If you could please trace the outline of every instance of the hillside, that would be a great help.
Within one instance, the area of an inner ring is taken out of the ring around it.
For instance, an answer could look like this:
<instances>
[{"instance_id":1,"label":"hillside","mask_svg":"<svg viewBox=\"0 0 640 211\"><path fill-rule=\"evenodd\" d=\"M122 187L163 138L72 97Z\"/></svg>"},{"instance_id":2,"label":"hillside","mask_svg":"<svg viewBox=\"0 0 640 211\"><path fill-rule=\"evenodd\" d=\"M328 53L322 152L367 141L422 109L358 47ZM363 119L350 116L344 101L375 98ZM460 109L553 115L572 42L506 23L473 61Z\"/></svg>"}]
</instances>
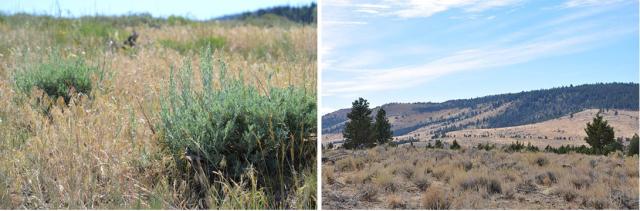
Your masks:
<instances>
[{"instance_id":1,"label":"hillside","mask_svg":"<svg viewBox=\"0 0 640 211\"><path fill-rule=\"evenodd\" d=\"M261 9L254 11L246 12L238 14L229 15L218 18L220 20L233 20L252 21L256 19L279 19L279 18L298 23L307 24L312 24L317 22L317 3L311 3L310 5L297 7L293 6L278 6L269 8Z\"/></svg>"},{"instance_id":2,"label":"hillside","mask_svg":"<svg viewBox=\"0 0 640 211\"><path fill-rule=\"evenodd\" d=\"M517 126L486 129L466 129L449 132L442 139L446 142L457 140L460 144L470 146L475 145L480 142L503 144L509 144L517 141L530 143L539 147L544 147L547 145L558 147L562 145L583 145L585 136L584 130L586 126L600 110L596 109L587 109L583 111L558 118L537 123ZM614 128L615 136L629 138L638 132L638 121L639 115L638 111L622 110L606 110L599 113ZM429 137L430 131L421 128L403 136L397 137L400 139L411 137Z\"/></svg>"},{"instance_id":3,"label":"hillside","mask_svg":"<svg viewBox=\"0 0 640 211\"><path fill-rule=\"evenodd\" d=\"M510 127L537 123L567 116L590 109L611 109L633 111L638 111L638 83L599 83L539 90L516 93L503 94L469 99L452 100L441 103L394 103L381 105L386 111L395 136L404 136L408 134L423 134L422 136L442 135L448 132L469 129L481 129ZM340 134L347 119L346 115L350 109L342 109L322 116L323 141L327 141L341 139ZM373 114L379 108L375 107Z\"/></svg>"}]
</instances>

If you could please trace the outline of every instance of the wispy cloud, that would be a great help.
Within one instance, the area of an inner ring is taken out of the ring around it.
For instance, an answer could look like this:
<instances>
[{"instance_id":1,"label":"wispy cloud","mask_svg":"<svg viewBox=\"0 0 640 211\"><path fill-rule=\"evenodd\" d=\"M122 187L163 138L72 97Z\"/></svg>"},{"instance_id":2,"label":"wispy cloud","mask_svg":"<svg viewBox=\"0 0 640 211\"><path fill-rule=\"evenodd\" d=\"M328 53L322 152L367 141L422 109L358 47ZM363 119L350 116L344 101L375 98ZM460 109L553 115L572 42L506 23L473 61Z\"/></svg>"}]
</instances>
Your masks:
<instances>
[{"instance_id":1,"label":"wispy cloud","mask_svg":"<svg viewBox=\"0 0 640 211\"><path fill-rule=\"evenodd\" d=\"M384 0L370 1L373 3L356 3L359 1L339 0L326 0L322 3L329 7L337 7L348 8L357 13L363 13L369 15L373 15L404 18L420 18L429 17L438 13L453 9L460 9L465 12L476 13L495 8L516 5L524 0L447 0L443 1L419 0Z\"/></svg>"},{"instance_id":2,"label":"wispy cloud","mask_svg":"<svg viewBox=\"0 0 640 211\"><path fill-rule=\"evenodd\" d=\"M565 37L566 32L558 31L551 35L546 35L534 41L517 44L510 46L498 46L458 51L442 58L434 60L422 65L408 66L378 70L373 73L357 77L350 80L323 82L323 96L346 95L351 95L355 93L402 89L415 86L448 74L492 68L522 63L545 57L578 52L594 46L587 44L636 31L633 29L618 28L596 33Z\"/></svg>"},{"instance_id":3,"label":"wispy cloud","mask_svg":"<svg viewBox=\"0 0 640 211\"><path fill-rule=\"evenodd\" d=\"M402 18L427 17L431 16L437 13L446 11L452 9L461 9L468 12L479 12L498 7L502 7L512 5L520 2L520 0L465 0L436 1L407 0L409 1L398 1L396 5L397 10L392 12L392 14Z\"/></svg>"},{"instance_id":4,"label":"wispy cloud","mask_svg":"<svg viewBox=\"0 0 640 211\"><path fill-rule=\"evenodd\" d=\"M628 22L618 24L620 20L629 21L632 14L610 15L625 7L629 2L614 0L593 1L589 0L569 0L543 4L539 7L524 7L527 0L458 0L436 1L404 0L376 0L363 5L360 1L338 0L326 0L322 2L343 10L329 15L325 13L340 10L323 10L329 20L322 25L336 26L323 29L322 62L321 68L328 73L323 75L322 96L342 99L385 91L410 90L447 75L477 71L509 66L561 55L566 55L590 50L610 43L623 36L638 32L637 23L635 27L629 27ZM427 18L448 11L448 22L434 22L435 18ZM407 52L408 47L416 49L414 53ZM516 11L525 13L511 16ZM389 24L397 24L388 28Z\"/></svg>"},{"instance_id":5,"label":"wispy cloud","mask_svg":"<svg viewBox=\"0 0 640 211\"><path fill-rule=\"evenodd\" d=\"M578 7L595 6L599 6L617 3L622 1L620 0L568 0L562 5L565 7L569 8Z\"/></svg>"}]
</instances>

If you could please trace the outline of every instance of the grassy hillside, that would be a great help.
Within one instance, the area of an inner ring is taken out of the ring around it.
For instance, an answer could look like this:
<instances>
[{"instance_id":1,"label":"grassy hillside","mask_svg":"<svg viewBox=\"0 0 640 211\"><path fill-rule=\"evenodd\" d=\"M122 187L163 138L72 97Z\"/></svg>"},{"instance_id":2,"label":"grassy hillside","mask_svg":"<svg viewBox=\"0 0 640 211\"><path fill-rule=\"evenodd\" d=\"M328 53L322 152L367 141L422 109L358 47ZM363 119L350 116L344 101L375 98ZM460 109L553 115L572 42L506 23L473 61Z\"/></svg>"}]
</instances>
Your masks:
<instances>
[{"instance_id":1,"label":"grassy hillside","mask_svg":"<svg viewBox=\"0 0 640 211\"><path fill-rule=\"evenodd\" d=\"M639 124L638 123L638 111L618 110L613 110L603 111L599 113L599 109L588 109L584 111L554 119L537 123L518 126L486 129L467 129L449 132L444 139L448 142L455 140L464 145L475 145L478 143L486 143L509 144L517 141L530 143L539 147L543 148L547 145L558 147L562 145L587 145L584 141L586 134L584 130L588 122L591 122L594 117L598 113L614 128L615 136L622 138L629 138L638 133ZM430 132L420 129L407 134L406 136L416 136L423 137Z\"/></svg>"},{"instance_id":2,"label":"grassy hillside","mask_svg":"<svg viewBox=\"0 0 640 211\"><path fill-rule=\"evenodd\" d=\"M470 99L452 100L441 103L394 103L381 105L387 111L387 115L392 125L394 135L399 136L407 134L420 128L430 128L430 134L441 134L462 129L479 128L496 128L522 125L540 122L561 117L588 109L605 109L638 110L638 94L639 86L635 83L607 83L605 84L590 84L507 94L495 95ZM337 134L342 131L349 109L343 109L323 116L323 134Z\"/></svg>"},{"instance_id":3,"label":"grassy hillside","mask_svg":"<svg viewBox=\"0 0 640 211\"><path fill-rule=\"evenodd\" d=\"M299 24L266 26L234 21L193 21L178 17L159 19L144 15L113 17L84 17L75 19L20 14L0 17L0 90L0 172L0 209L179 209L199 208L224 209L264 209L301 208L314 209L316 205L315 134L315 104L317 51L315 26ZM134 30L139 34L135 47L124 46L124 42ZM268 171L255 160L267 162L278 171ZM234 139L254 148L239 149L232 143ZM269 149L254 147L256 143L268 143ZM276 131L279 136L266 136Z\"/></svg>"}]
</instances>

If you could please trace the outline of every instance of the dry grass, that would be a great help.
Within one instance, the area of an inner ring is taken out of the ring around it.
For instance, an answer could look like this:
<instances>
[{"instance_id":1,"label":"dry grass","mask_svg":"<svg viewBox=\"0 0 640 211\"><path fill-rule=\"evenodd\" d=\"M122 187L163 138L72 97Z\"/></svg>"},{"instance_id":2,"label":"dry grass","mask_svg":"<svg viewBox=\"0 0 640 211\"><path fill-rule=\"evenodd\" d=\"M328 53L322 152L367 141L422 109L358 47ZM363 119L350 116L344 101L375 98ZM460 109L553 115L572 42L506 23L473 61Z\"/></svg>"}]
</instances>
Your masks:
<instances>
[{"instance_id":1,"label":"dry grass","mask_svg":"<svg viewBox=\"0 0 640 211\"><path fill-rule=\"evenodd\" d=\"M218 36L226 38L226 47L215 56L226 61L229 74L236 76L242 73L247 84L264 87L267 81L278 87L294 86L307 88L311 93L316 91L316 26L301 26L264 28L252 26L231 26L215 23L179 26L163 26L159 29L145 26L135 27L140 34L138 47L131 50L108 49L102 40L89 37L81 43L57 43L53 36L59 29L14 25L0 22L0 38L9 45L0 47L0 109L0 158L0 208L71 209L191 208L200 203L209 203L213 207L226 208L277 207L260 203L273 200L273 196L264 195L264 191L251 184L251 178L240 181L219 181L220 187L210 198L196 202L188 200L194 190L189 189L191 181L177 179L173 158L164 153L157 142L158 113L160 109L160 97L167 86L171 66L179 66L184 62L198 63L197 56L182 55L157 43L161 39L191 41L206 36ZM91 92L90 97L76 98L70 106L55 104L50 117L43 115L30 105L37 100L37 95L25 95L14 90L12 77L15 67L24 65L24 58L46 56L50 49L58 49L65 58L84 57L88 63L103 66L108 71L102 87ZM194 79L193 84L201 86L201 81ZM302 175L299 183L308 184ZM193 74L199 75L197 64ZM282 207L297 207L294 203ZM122 33L132 28L121 28Z\"/></svg>"},{"instance_id":2,"label":"dry grass","mask_svg":"<svg viewBox=\"0 0 640 211\"><path fill-rule=\"evenodd\" d=\"M433 187L428 189L425 193L423 193L420 199L420 202L422 206L422 208L427 209L436 210L449 209L451 205L450 199L449 198L449 194L441 188L437 187Z\"/></svg>"},{"instance_id":3,"label":"dry grass","mask_svg":"<svg viewBox=\"0 0 640 211\"><path fill-rule=\"evenodd\" d=\"M387 196L387 203L389 204L389 208L394 209L402 209L406 207L406 202L403 200L401 196L394 194L392 194Z\"/></svg>"},{"instance_id":4,"label":"dry grass","mask_svg":"<svg viewBox=\"0 0 640 211\"><path fill-rule=\"evenodd\" d=\"M372 209L397 208L402 205L407 209L587 209L638 209L638 156L628 157L616 155L604 156L595 156L579 154L525 153L508 153L497 150L488 151L471 149L456 151L435 149L413 148L409 146L401 146L396 148L385 149L381 147L362 151L351 151L340 149L323 151L323 155L338 157L335 164L345 162L341 159L362 160L360 169L342 170L328 162L322 165L331 169L336 182L332 184L322 184L323 196L341 196L343 198L323 197L323 208L358 209ZM365 189L388 193L383 199L369 200L358 200L357 196ZM343 183L348 176L376 171L371 181L363 180L359 183ZM339 154L345 155L340 158Z\"/></svg>"}]
</instances>

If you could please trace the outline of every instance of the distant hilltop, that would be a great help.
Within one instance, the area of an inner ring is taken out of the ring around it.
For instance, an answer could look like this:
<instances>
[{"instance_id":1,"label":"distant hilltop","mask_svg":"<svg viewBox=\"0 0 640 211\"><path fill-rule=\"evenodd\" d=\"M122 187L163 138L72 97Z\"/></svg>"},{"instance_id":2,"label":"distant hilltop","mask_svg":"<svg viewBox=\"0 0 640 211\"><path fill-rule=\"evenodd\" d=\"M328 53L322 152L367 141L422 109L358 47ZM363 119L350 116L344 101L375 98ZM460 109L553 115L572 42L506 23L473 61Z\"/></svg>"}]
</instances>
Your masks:
<instances>
[{"instance_id":1,"label":"distant hilltop","mask_svg":"<svg viewBox=\"0 0 640 211\"><path fill-rule=\"evenodd\" d=\"M240 20L265 19L276 19L281 18L290 21L298 23L307 24L312 24L317 22L317 5L315 2L305 6L278 6L264 9L260 9L255 11L223 16L216 19L221 20Z\"/></svg>"}]
</instances>

